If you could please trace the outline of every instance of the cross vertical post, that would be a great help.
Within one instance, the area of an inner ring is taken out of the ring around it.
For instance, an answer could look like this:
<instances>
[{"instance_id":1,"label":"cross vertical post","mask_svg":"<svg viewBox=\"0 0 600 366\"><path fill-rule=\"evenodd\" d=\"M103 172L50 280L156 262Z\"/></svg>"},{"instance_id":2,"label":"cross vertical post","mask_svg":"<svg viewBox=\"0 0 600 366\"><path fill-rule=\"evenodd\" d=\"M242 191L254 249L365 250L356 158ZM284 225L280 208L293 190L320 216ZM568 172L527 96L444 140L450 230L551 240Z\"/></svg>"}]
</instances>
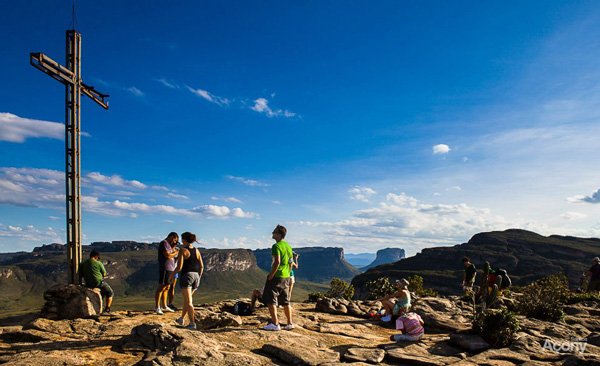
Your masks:
<instances>
[{"instance_id":1,"label":"cross vertical post","mask_svg":"<svg viewBox=\"0 0 600 366\"><path fill-rule=\"evenodd\" d=\"M79 281L78 275L79 265L82 259L81 232L81 187L80 183L81 165L81 93L83 93L105 109L108 109L108 95L98 92L94 88L83 83L81 75L81 34L75 30L67 30L66 35L66 68L42 53L30 53L30 64L65 85L65 167L67 252L69 273L69 283L76 285Z\"/></svg>"}]
</instances>

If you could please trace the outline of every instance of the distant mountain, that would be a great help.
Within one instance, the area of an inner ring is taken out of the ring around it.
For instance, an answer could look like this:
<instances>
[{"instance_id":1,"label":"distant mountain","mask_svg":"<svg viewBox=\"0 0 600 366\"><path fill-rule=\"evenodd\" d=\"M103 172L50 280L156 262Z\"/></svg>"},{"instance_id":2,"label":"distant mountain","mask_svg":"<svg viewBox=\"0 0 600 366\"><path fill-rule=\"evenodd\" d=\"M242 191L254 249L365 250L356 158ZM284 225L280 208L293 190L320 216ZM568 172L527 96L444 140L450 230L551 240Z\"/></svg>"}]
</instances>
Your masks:
<instances>
[{"instance_id":1,"label":"distant mountain","mask_svg":"<svg viewBox=\"0 0 600 366\"><path fill-rule=\"evenodd\" d=\"M443 294L455 294L459 292L463 274L462 257L469 256L479 270L478 276L481 276L481 269L484 262L489 261L493 268L503 268L507 270L515 285L523 285L550 274L563 273L567 275L572 287L578 286L581 273L590 267L592 258L600 254L600 239L592 238L587 239L554 235L546 237L525 230L511 229L510 230L481 233L475 235L466 243L449 247L428 248L413 257L406 258L400 261L375 267L353 278L352 284L356 287L358 297L366 295L365 282L386 276L394 280L414 274L422 276L426 287L434 288Z\"/></svg>"},{"instance_id":2,"label":"distant mountain","mask_svg":"<svg viewBox=\"0 0 600 366\"><path fill-rule=\"evenodd\" d=\"M345 260L352 265L358 268L364 267L374 261L376 257L376 253L366 253L350 254L346 253L345 256Z\"/></svg>"},{"instance_id":3,"label":"distant mountain","mask_svg":"<svg viewBox=\"0 0 600 366\"><path fill-rule=\"evenodd\" d=\"M346 279L350 279L360 272L360 271L348 263L344 258L343 248L323 247L305 247L303 248L293 248L299 255L299 268L295 273L296 277L301 280L305 280L313 282L328 282L334 277ZM265 271L270 271L272 262L271 249L259 249L254 251L258 266Z\"/></svg>"},{"instance_id":4,"label":"distant mountain","mask_svg":"<svg viewBox=\"0 0 600 366\"><path fill-rule=\"evenodd\" d=\"M400 248L386 248L377 251L375 260L365 267L361 268L361 270L365 271L376 266L384 264L396 262L404 258L405 258L405 253L404 249Z\"/></svg>"}]
</instances>

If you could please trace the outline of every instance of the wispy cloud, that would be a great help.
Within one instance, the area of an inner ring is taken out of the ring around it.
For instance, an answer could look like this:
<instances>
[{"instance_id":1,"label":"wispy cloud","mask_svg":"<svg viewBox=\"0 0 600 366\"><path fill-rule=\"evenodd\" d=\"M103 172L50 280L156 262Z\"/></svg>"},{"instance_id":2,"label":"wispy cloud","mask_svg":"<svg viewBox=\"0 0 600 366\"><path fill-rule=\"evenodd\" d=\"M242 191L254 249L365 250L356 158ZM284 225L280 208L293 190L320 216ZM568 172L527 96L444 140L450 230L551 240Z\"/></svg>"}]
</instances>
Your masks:
<instances>
[{"instance_id":1,"label":"wispy cloud","mask_svg":"<svg viewBox=\"0 0 600 366\"><path fill-rule=\"evenodd\" d=\"M212 196L211 199L215 201L221 201L233 203L237 203L240 204L244 202L235 197L224 197Z\"/></svg>"},{"instance_id":2,"label":"wispy cloud","mask_svg":"<svg viewBox=\"0 0 600 366\"><path fill-rule=\"evenodd\" d=\"M163 78L154 79L154 80L166 87L172 89L178 89L180 88L179 85L164 78Z\"/></svg>"},{"instance_id":3,"label":"wispy cloud","mask_svg":"<svg viewBox=\"0 0 600 366\"><path fill-rule=\"evenodd\" d=\"M41 228L31 225L22 226L16 225L6 225L0 224L0 238L7 238L16 241L30 244L33 243L38 243L36 244L56 242L61 243L65 241L62 234L52 227ZM16 250L13 246L12 251Z\"/></svg>"},{"instance_id":4,"label":"wispy cloud","mask_svg":"<svg viewBox=\"0 0 600 366\"><path fill-rule=\"evenodd\" d=\"M141 91L141 90L134 86L130 86L132 87L127 87L123 89L127 91L137 97L141 97L145 96L145 93Z\"/></svg>"},{"instance_id":5,"label":"wispy cloud","mask_svg":"<svg viewBox=\"0 0 600 366\"><path fill-rule=\"evenodd\" d=\"M118 175L107 176L102 174L98 172L91 172L86 175L86 178L94 182L113 186L120 187L124 187L140 189L146 189L147 185L137 180L127 180Z\"/></svg>"},{"instance_id":6,"label":"wispy cloud","mask_svg":"<svg viewBox=\"0 0 600 366\"><path fill-rule=\"evenodd\" d=\"M259 187L266 187L270 186L269 184L256 180L243 177L228 175L225 177L230 180L238 182L248 186Z\"/></svg>"},{"instance_id":7,"label":"wispy cloud","mask_svg":"<svg viewBox=\"0 0 600 366\"><path fill-rule=\"evenodd\" d=\"M269 105L269 101L264 98L256 98L253 105L250 109L256 112L264 114L269 118L274 117L282 117L291 118L296 116L296 113L287 110L279 109L272 109Z\"/></svg>"},{"instance_id":8,"label":"wispy cloud","mask_svg":"<svg viewBox=\"0 0 600 366\"><path fill-rule=\"evenodd\" d=\"M369 200L372 196L376 194L375 190L369 187L366 187L356 186L348 190L348 194L349 192L351 194L350 199L365 202L369 202Z\"/></svg>"},{"instance_id":9,"label":"wispy cloud","mask_svg":"<svg viewBox=\"0 0 600 366\"><path fill-rule=\"evenodd\" d=\"M188 200L189 198L189 197L184 195L171 192L168 192L166 196L170 198L178 199L183 200Z\"/></svg>"},{"instance_id":10,"label":"wispy cloud","mask_svg":"<svg viewBox=\"0 0 600 366\"><path fill-rule=\"evenodd\" d=\"M17 143L23 143L29 138L48 138L62 140L64 139L65 131L64 124L60 123L24 118L18 116L10 113L0 113L0 141L5 141Z\"/></svg>"},{"instance_id":11,"label":"wispy cloud","mask_svg":"<svg viewBox=\"0 0 600 366\"><path fill-rule=\"evenodd\" d=\"M571 197L570 196L567 200L570 202L577 203L575 202L590 203L595 204L600 203L600 188L594 192L590 195L579 195Z\"/></svg>"},{"instance_id":12,"label":"wispy cloud","mask_svg":"<svg viewBox=\"0 0 600 366\"><path fill-rule=\"evenodd\" d=\"M220 106L225 106L229 105L231 101L228 99L223 97L217 96L211 93L206 90L198 88L198 89L193 88L189 86L186 86L189 91L197 96L198 96L212 103L216 104Z\"/></svg>"},{"instance_id":13,"label":"wispy cloud","mask_svg":"<svg viewBox=\"0 0 600 366\"><path fill-rule=\"evenodd\" d=\"M451 150L451 149L448 145L444 144L437 144L432 147L432 151L434 155L441 154L446 154L450 152Z\"/></svg>"}]
</instances>

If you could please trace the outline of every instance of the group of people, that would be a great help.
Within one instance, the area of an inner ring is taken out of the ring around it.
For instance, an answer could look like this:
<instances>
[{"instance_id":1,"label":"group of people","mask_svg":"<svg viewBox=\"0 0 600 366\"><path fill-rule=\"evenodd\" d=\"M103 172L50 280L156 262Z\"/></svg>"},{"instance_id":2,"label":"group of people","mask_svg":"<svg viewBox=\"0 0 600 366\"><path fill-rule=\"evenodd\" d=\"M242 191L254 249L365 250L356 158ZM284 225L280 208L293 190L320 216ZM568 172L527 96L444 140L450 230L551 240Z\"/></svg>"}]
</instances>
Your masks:
<instances>
[{"instance_id":1,"label":"group of people","mask_svg":"<svg viewBox=\"0 0 600 366\"><path fill-rule=\"evenodd\" d=\"M396 317L395 329L402 331L398 334L392 335L390 339L397 342L404 341L418 341L424 336L424 323L419 314L411 311L411 294L408 289L409 281L405 279L400 279L395 282L396 288L395 292L378 299L382 303L381 320L386 323L390 322Z\"/></svg>"}]
</instances>

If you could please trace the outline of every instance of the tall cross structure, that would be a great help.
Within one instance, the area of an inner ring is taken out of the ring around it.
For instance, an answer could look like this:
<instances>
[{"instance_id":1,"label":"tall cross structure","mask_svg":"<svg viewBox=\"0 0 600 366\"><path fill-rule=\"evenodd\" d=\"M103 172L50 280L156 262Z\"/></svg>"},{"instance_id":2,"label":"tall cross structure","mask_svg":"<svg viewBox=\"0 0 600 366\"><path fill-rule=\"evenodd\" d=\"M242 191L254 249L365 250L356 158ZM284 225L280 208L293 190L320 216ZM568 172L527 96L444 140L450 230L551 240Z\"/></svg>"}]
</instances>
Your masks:
<instances>
[{"instance_id":1,"label":"tall cross structure","mask_svg":"<svg viewBox=\"0 0 600 366\"><path fill-rule=\"evenodd\" d=\"M66 30L66 67L60 64L44 54L39 52L30 54L30 64L65 85L65 105L66 109L65 124L65 162L66 184L66 217L67 251L69 270L69 283L74 284L79 283L78 273L79 265L82 259L81 232L81 196L80 177L81 163L80 156L81 100L82 92L105 109L108 109L108 95L100 93L91 86L84 84L81 77L81 34L75 30Z\"/></svg>"}]
</instances>

